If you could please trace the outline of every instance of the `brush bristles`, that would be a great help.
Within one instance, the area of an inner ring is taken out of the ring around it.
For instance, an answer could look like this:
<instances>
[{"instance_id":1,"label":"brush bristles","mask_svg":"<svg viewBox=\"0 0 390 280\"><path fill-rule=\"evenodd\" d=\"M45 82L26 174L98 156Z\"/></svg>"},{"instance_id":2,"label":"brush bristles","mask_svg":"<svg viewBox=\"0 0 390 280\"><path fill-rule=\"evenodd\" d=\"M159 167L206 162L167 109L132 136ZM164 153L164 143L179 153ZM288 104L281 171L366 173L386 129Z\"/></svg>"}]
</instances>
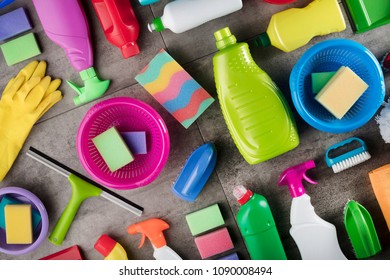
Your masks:
<instances>
[{"instance_id":1,"label":"brush bristles","mask_svg":"<svg viewBox=\"0 0 390 280\"><path fill-rule=\"evenodd\" d=\"M344 160L333 165L332 168L334 172L334 173L338 173L347 169L363 162L366 161L371 158L371 155L369 154L370 153L366 151L361 153L360 153L350 158Z\"/></svg>"}]
</instances>

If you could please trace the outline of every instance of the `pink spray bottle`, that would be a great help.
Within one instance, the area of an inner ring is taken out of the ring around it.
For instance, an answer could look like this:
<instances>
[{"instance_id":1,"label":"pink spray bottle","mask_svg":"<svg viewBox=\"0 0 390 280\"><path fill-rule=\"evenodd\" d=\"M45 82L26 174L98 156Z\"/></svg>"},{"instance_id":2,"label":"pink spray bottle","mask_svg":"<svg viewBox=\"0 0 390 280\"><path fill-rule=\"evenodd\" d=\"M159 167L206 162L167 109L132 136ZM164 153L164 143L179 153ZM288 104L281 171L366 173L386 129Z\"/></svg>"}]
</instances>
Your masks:
<instances>
[{"instance_id":1,"label":"pink spray bottle","mask_svg":"<svg viewBox=\"0 0 390 280\"><path fill-rule=\"evenodd\" d=\"M68 84L79 94L74 99L75 105L83 104L98 98L104 94L108 88L110 80L100 80L97 76L93 64L93 56L88 23L84 11L79 0L33 0L35 8L47 36L54 42L64 49L69 60L75 70L78 71L85 85L84 87L80 87L69 81Z\"/></svg>"},{"instance_id":2,"label":"pink spray bottle","mask_svg":"<svg viewBox=\"0 0 390 280\"><path fill-rule=\"evenodd\" d=\"M319 217L316 213L310 201L310 197L307 195L302 183L303 179L312 184L317 184L306 175L306 171L315 167L314 160L310 160L291 167L285 170L280 176L278 182L278 186L288 186L291 195L293 199L291 207L290 218L291 228L290 233L297 245L303 260L347 260L342 252L339 245L335 226Z\"/></svg>"}]
</instances>

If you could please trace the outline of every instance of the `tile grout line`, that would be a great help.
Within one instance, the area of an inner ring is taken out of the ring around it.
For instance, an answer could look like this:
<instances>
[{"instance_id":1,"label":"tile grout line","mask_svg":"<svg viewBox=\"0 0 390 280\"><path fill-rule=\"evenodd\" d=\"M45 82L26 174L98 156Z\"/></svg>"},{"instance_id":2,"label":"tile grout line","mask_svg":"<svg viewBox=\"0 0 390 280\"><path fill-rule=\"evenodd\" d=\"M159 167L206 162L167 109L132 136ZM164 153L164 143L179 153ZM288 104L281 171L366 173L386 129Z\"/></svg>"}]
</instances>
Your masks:
<instances>
[{"instance_id":1,"label":"tile grout line","mask_svg":"<svg viewBox=\"0 0 390 280\"><path fill-rule=\"evenodd\" d=\"M244 240L237 222L235 215L231 206L229 202L228 197L223 186L223 184L220 178L220 176L217 170L215 168L215 173L217 177L219 183L223 193L231 214L233 218L234 224L235 224L238 231L239 237L244 245L244 247L249 257L249 251L248 251ZM199 125L197 121L196 120L196 124L198 128L200 135L204 143L205 143L205 138L203 135Z\"/></svg>"},{"instance_id":2,"label":"tile grout line","mask_svg":"<svg viewBox=\"0 0 390 280\"><path fill-rule=\"evenodd\" d=\"M164 39L162 32L158 32L161 38L166 49L169 50L167 45ZM153 18L157 17L156 16L154 13L152 8L150 4L149 7L149 8L152 14Z\"/></svg>"}]
</instances>

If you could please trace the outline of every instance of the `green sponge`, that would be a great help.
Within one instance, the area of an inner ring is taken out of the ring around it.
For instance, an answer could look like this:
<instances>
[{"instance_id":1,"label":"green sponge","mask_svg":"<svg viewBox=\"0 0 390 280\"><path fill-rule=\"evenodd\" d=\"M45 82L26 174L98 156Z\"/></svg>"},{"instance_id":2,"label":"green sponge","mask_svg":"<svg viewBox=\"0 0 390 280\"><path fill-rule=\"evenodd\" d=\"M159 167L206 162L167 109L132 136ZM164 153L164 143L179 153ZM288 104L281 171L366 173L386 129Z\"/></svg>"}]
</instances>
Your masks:
<instances>
[{"instance_id":1,"label":"green sponge","mask_svg":"<svg viewBox=\"0 0 390 280\"><path fill-rule=\"evenodd\" d=\"M193 236L200 234L207 231L218 227L224 225L224 220L220 211L218 204L215 204L197 211L186 215L187 223Z\"/></svg>"},{"instance_id":2,"label":"green sponge","mask_svg":"<svg viewBox=\"0 0 390 280\"><path fill-rule=\"evenodd\" d=\"M34 35L33 33L29 33L23 36L22 36L3 44L0 47L3 53L6 62L8 66L10 66L38 55L41 53Z\"/></svg>"},{"instance_id":3,"label":"green sponge","mask_svg":"<svg viewBox=\"0 0 390 280\"><path fill-rule=\"evenodd\" d=\"M100 134L94 138L92 140L103 159L111 171L113 172L117 170L126 165L134 160L133 156L126 144L115 127L111 127L111 128Z\"/></svg>"},{"instance_id":4,"label":"green sponge","mask_svg":"<svg viewBox=\"0 0 390 280\"><path fill-rule=\"evenodd\" d=\"M321 90L334 75L337 72L319 72L317 73L313 73L311 74L312 82L312 90L314 94L316 94L320 92Z\"/></svg>"}]
</instances>

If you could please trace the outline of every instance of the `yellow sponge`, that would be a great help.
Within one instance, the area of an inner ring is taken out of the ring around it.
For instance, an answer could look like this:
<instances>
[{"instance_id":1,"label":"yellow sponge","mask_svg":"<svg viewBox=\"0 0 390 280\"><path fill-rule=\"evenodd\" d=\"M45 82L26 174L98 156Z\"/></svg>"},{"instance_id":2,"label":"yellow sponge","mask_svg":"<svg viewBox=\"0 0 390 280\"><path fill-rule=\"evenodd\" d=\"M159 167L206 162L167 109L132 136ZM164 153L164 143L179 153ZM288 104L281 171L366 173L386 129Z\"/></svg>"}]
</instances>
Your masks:
<instances>
[{"instance_id":1,"label":"yellow sponge","mask_svg":"<svg viewBox=\"0 0 390 280\"><path fill-rule=\"evenodd\" d=\"M368 86L361 78L348 67L342 66L323 88L314 98L321 104L333 115L340 120L344 116L360 97L366 90Z\"/></svg>"},{"instance_id":2,"label":"yellow sponge","mask_svg":"<svg viewBox=\"0 0 390 280\"><path fill-rule=\"evenodd\" d=\"M6 244L31 244L33 240L32 225L32 210L30 204L9 204L4 207L5 222L6 240Z\"/></svg>"}]
</instances>

